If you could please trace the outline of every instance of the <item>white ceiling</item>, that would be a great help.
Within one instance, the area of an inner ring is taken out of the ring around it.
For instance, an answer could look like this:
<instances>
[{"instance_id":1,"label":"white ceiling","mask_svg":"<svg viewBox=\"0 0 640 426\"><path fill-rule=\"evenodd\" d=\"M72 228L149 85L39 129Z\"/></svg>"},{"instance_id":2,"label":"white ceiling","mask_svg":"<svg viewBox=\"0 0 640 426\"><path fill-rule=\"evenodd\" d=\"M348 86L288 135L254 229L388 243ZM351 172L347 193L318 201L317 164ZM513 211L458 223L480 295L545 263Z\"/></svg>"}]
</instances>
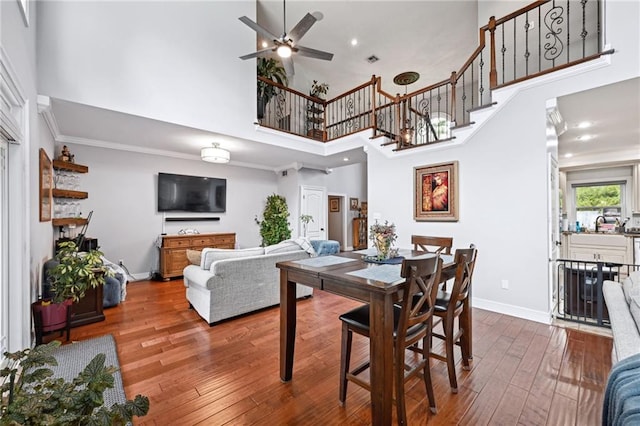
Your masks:
<instances>
[{"instance_id":1,"label":"white ceiling","mask_svg":"<svg viewBox=\"0 0 640 426\"><path fill-rule=\"evenodd\" d=\"M405 71L417 71L422 77L408 89L412 91L448 78L451 72L460 67L477 44L477 3L473 1L369 1L287 1L287 32L307 13L319 12L324 16L305 35L300 44L335 54L331 62L298 56L294 58L296 74L289 85L303 92L313 78L330 85L329 99L367 81L374 75L382 77L383 89L390 93L403 93L405 89L392 83L394 76ZM231 151L232 164L278 170L293 163L322 168L331 168L353 163L366 161L366 155L360 148L326 157L227 136L150 119L60 100L52 99L51 110L58 127L60 141L187 158L197 159L204 141L218 140ZM636 80L558 99L559 108L570 129L560 137L559 151L561 155L569 151L574 154L573 159L607 150L638 149L640 78ZM282 1L258 1L258 23L277 35L283 31ZM577 143L575 124L584 120L594 121L595 125L590 131L597 137L587 143ZM238 20L238 31L254 31ZM381 59L372 65L365 60L372 54ZM359 40L355 48L350 43L352 37ZM238 56L251 52L237 52Z\"/></svg>"}]
</instances>

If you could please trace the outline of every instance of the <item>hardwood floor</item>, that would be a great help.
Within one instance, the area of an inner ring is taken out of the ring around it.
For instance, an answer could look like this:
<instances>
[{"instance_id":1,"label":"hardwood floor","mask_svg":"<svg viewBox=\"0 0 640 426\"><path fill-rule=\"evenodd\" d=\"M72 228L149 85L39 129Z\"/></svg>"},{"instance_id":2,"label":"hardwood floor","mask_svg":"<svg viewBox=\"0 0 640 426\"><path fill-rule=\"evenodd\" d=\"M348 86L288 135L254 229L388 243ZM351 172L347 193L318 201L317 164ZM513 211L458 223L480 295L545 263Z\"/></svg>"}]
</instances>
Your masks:
<instances>
[{"instance_id":1,"label":"hardwood floor","mask_svg":"<svg viewBox=\"0 0 640 426\"><path fill-rule=\"evenodd\" d=\"M139 393L148 395L151 404L149 414L134 423L138 425L250 425L365 425L371 423L368 392L350 383L345 408L338 404L338 377L340 350L340 314L358 305L354 301L319 291L311 298L298 302L298 326L293 381L284 385L279 379L279 309L275 307L209 327L193 310L189 311L182 280L167 282L140 281L129 284L127 300L116 307L105 309L106 321L72 329L71 340L83 340L110 333L115 337L126 393L129 399ZM438 415L430 414L423 384L418 378L407 383L407 411L410 424L459 425L599 425L604 389L610 365L611 339L574 330L545 325L474 308L474 358L471 371L457 370L459 393L450 393L445 362L431 360ZM352 361L354 365L368 354L367 340L354 336ZM442 345L435 339L436 348Z\"/></svg>"}]
</instances>

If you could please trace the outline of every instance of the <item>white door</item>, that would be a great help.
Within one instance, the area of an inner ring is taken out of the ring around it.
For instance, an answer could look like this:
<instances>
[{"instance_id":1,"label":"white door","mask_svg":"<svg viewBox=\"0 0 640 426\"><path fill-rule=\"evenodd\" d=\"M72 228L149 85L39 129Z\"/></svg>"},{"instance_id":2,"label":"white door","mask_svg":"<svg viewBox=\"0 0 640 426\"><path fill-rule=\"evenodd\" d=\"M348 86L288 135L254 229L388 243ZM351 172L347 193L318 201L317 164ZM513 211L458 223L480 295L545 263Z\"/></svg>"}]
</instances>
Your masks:
<instances>
[{"instance_id":1,"label":"white door","mask_svg":"<svg viewBox=\"0 0 640 426\"><path fill-rule=\"evenodd\" d=\"M323 187L301 186L301 215L310 215L313 219L308 224L306 228L306 237L311 240L326 239L327 215L326 189ZM300 235L304 237L304 224L300 222Z\"/></svg>"},{"instance_id":2,"label":"white door","mask_svg":"<svg viewBox=\"0 0 640 426\"><path fill-rule=\"evenodd\" d=\"M558 291L560 285L557 270L557 263L556 261L559 257L559 246L561 239L559 222L560 218L559 211L559 175L557 159L550 153L548 155L548 242L549 264L549 281L552 309L561 302L559 300L560 295Z\"/></svg>"}]
</instances>

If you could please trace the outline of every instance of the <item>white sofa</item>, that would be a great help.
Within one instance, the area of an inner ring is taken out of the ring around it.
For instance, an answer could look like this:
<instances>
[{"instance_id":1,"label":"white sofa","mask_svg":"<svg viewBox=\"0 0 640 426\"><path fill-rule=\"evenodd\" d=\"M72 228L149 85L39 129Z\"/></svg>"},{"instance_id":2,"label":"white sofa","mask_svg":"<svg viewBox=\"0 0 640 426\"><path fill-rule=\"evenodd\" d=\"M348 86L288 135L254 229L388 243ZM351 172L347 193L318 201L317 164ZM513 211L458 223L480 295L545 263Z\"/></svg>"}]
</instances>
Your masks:
<instances>
[{"instance_id":1,"label":"white sofa","mask_svg":"<svg viewBox=\"0 0 640 426\"><path fill-rule=\"evenodd\" d=\"M304 259L316 254L306 238L297 240L288 240L272 246L233 250L206 248L202 250L200 265L188 265L183 272L187 299L191 307L210 325L225 319L248 313L260 309L280 304L280 270L275 266L277 262ZM312 296L313 288L298 284L297 291L297 298Z\"/></svg>"},{"instance_id":2,"label":"white sofa","mask_svg":"<svg viewBox=\"0 0 640 426\"><path fill-rule=\"evenodd\" d=\"M612 364L615 364L620 361L633 355L640 353L640 271L633 272L621 282L609 281L604 281L603 286L603 293L609 314L613 338Z\"/></svg>"}]
</instances>

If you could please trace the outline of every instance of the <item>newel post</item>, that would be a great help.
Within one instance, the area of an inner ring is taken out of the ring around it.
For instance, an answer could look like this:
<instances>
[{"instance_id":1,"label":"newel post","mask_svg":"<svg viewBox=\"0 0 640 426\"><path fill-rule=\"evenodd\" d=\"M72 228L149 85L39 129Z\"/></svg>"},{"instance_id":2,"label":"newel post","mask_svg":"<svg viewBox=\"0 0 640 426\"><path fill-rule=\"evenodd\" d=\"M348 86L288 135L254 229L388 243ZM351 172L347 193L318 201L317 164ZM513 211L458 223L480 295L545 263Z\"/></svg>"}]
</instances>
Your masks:
<instances>
[{"instance_id":1,"label":"newel post","mask_svg":"<svg viewBox=\"0 0 640 426\"><path fill-rule=\"evenodd\" d=\"M490 34L490 88L492 89L497 86L497 79L496 56L495 35L496 23L495 16L491 16L489 22L488 27Z\"/></svg>"}]
</instances>

